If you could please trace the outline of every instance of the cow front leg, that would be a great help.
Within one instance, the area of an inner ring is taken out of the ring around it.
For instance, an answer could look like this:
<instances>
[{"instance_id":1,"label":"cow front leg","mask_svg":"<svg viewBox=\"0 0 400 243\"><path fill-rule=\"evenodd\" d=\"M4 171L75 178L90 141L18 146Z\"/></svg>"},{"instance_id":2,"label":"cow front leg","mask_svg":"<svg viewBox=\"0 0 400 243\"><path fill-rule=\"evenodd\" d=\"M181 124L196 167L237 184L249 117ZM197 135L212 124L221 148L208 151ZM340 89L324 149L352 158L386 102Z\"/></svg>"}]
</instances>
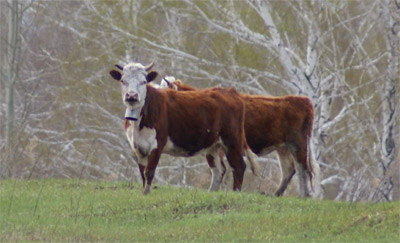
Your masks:
<instances>
[{"instance_id":1,"label":"cow front leg","mask_svg":"<svg viewBox=\"0 0 400 243\"><path fill-rule=\"evenodd\" d=\"M142 180L143 185L143 189L145 185L145 178L144 174L145 168L147 164L147 156L137 155L135 152L134 154L139 170Z\"/></svg>"},{"instance_id":2,"label":"cow front leg","mask_svg":"<svg viewBox=\"0 0 400 243\"><path fill-rule=\"evenodd\" d=\"M150 193L151 185L156 169L161 153L159 150L153 150L148 157L147 161L147 165L145 168L144 173L145 183L143 191L144 196L145 195L149 193Z\"/></svg>"},{"instance_id":3,"label":"cow front leg","mask_svg":"<svg viewBox=\"0 0 400 243\"><path fill-rule=\"evenodd\" d=\"M145 195L149 193L150 193L151 184L154 177L155 171L156 170L152 170L146 169L144 174L145 176L145 180L146 182L143 190L143 194Z\"/></svg>"},{"instance_id":4,"label":"cow front leg","mask_svg":"<svg viewBox=\"0 0 400 243\"><path fill-rule=\"evenodd\" d=\"M142 180L143 188L145 187L145 177L144 173L145 169L145 166L141 164L138 164L139 169Z\"/></svg>"},{"instance_id":5,"label":"cow front leg","mask_svg":"<svg viewBox=\"0 0 400 243\"><path fill-rule=\"evenodd\" d=\"M226 171L226 167L223 159L225 155L225 153L221 150L220 149L219 154L221 169L221 177L220 184L222 184Z\"/></svg>"}]
</instances>

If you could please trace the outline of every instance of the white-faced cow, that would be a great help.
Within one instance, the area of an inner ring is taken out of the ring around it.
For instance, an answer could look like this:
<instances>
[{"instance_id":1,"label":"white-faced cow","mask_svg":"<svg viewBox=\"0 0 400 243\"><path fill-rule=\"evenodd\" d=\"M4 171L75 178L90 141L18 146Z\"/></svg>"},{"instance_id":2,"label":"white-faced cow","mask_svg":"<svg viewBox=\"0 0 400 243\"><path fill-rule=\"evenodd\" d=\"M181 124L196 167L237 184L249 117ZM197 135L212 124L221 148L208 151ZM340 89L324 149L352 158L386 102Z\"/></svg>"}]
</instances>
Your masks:
<instances>
[{"instance_id":1,"label":"white-faced cow","mask_svg":"<svg viewBox=\"0 0 400 243\"><path fill-rule=\"evenodd\" d=\"M244 153L251 163L257 163L251 155L252 153L246 142L244 132L244 105L238 93L233 89L212 88L198 91L180 92L170 89L158 89L148 84L157 77L157 72L153 71L149 72L153 64L145 66L139 63L129 63L123 67L116 65L121 71L114 70L110 71L110 75L121 83L121 91L123 103L126 107L125 124L126 134L132 148L136 155L143 182L143 194L150 193L150 188L161 153L167 153L174 156L193 156L201 153L214 154L222 148L233 171L234 182L233 189L240 190L242 185L243 177L246 166L243 159Z\"/></svg>"},{"instance_id":2,"label":"white-faced cow","mask_svg":"<svg viewBox=\"0 0 400 243\"><path fill-rule=\"evenodd\" d=\"M299 181L299 195L303 197L311 196L307 184L307 178L309 179L311 188L315 187L315 193L319 193L320 187L320 183L319 166L313 158L310 146L310 140L312 136L312 130L314 111L312 103L310 99L304 96L293 96L273 97L257 95L240 94L246 106L245 119L245 134L247 142L254 153L258 155L265 155L275 150L279 158L281 173L281 180L278 188L275 193L276 196L281 196L295 173L297 172ZM161 85L162 89L167 87L181 91L188 91L197 90L193 87L185 84L173 77L167 77L162 79ZM214 163L214 159L207 155L207 159L211 165ZM224 158L220 157L221 165ZM222 169L222 176L225 172Z\"/></svg>"}]
</instances>

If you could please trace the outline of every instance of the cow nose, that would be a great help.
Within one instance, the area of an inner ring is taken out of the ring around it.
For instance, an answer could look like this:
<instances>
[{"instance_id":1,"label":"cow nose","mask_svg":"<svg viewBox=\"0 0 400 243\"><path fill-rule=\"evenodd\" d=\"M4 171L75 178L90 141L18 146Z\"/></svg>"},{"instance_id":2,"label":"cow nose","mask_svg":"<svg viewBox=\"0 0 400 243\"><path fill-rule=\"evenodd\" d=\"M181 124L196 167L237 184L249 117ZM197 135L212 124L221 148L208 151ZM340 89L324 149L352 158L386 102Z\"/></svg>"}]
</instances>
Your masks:
<instances>
[{"instance_id":1,"label":"cow nose","mask_svg":"<svg viewBox=\"0 0 400 243\"><path fill-rule=\"evenodd\" d=\"M138 99L138 94L134 92L131 91L131 92L126 93L126 95L125 100L128 101L137 101Z\"/></svg>"}]
</instances>

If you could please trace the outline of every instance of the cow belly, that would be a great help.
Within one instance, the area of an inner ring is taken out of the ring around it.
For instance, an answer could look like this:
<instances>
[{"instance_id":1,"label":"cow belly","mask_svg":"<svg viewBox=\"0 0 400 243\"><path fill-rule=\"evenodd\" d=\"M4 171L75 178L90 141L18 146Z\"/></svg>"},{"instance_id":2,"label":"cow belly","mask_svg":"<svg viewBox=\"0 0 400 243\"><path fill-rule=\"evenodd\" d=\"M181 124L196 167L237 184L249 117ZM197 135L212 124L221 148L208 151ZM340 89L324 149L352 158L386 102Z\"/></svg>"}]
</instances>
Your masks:
<instances>
[{"instance_id":1,"label":"cow belly","mask_svg":"<svg viewBox=\"0 0 400 243\"><path fill-rule=\"evenodd\" d=\"M168 136L167 142L163 150L163 153L178 157L188 157L200 155L204 155L212 153L222 146L222 142L220 139L210 146L202 148L196 151L189 151L173 143L173 142Z\"/></svg>"},{"instance_id":2,"label":"cow belly","mask_svg":"<svg viewBox=\"0 0 400 243\"><path fill-rule=\"evenodd\" d=\"M276 145L272 146L269 146L264 148L260 151L256 153L259 156L265 156L274 151L278 149L287 146L283 143L281 144Z\"/></svg>"}]
</instances>

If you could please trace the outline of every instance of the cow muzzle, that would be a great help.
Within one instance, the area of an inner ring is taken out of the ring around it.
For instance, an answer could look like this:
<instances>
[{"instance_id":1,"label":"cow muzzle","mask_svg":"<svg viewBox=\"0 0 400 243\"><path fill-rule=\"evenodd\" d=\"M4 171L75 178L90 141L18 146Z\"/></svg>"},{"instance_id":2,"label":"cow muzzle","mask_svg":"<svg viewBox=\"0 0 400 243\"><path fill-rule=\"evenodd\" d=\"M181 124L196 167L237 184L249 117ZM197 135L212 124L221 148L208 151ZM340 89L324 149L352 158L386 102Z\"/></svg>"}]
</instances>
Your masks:
<instances>
[{"instance_id":1,"label":"cow muzzle","mask_svg":"<svg viewBox=\"0 0 400 243\"><path fill-rule=\"evenodd\" d=\"M134 103L138 101L138 94L134 92L129 92L127 93L126 93L125 97L125 101L129 103Z\"/></svg>"}]
</instances>

